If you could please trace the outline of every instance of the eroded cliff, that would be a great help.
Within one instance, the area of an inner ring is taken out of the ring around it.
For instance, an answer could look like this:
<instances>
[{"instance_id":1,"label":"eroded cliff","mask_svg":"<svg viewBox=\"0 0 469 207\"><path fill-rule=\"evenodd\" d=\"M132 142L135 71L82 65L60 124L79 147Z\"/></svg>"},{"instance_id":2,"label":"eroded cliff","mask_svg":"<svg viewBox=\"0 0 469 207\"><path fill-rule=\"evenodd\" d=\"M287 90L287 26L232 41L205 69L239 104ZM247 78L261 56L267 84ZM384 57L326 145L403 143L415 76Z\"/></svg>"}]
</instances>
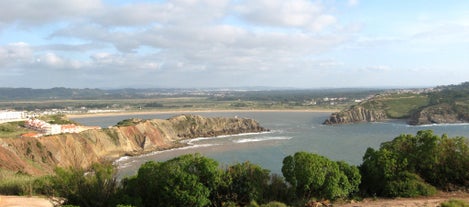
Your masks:
<instances>
[{"instance_id":1,"label":"eroded cliff","mask_svg":"<svg viewBox=\"0 0 469 207\"><path fill-rule=\"evenodd\" d=\"M124 155L133 155L182 146L179 141L184 139L254 132L260 132L268 130L261 126L255 120L242 118L210 118L194 115L181 115L165 120L154 119L150 120L133 120L124 126L116 126L109 128L88 130L80 133L49 136L38 138L22 138L0 139L0 168L32 174L46 174L52 172L56 166L65 167L71 166L86 167L93 163L108 160L112 160Z\"/></svg>"},{"instance_id":2,"label":"eroded cliff","mask_svg":"<svg viewBox=\"0 0 469 207\"><path fill-rule=\"evenodd\" d=\"M331 114L329 118L325 120L323 124L331 125L338 124L346 124L362 122L372 122L381 121L387 119L387 115L386 114L383 110L379 110L367 109L362 106L354 106L350 108L336 113Z\"/></svg>"},{"instance_id":3,"label":"eroded cliff","mask_svg":"<svg viewBox=\"0 0 469 207\"><path fill-rule=\"evenodd\" d=\"M414 125L434 124L451 123L465 123L469 122L469 114L468 109L455 104L451 105L451 104L444 103L423 108L413 113L408 122L409 124Z\"/></svg>"}]
</instances>

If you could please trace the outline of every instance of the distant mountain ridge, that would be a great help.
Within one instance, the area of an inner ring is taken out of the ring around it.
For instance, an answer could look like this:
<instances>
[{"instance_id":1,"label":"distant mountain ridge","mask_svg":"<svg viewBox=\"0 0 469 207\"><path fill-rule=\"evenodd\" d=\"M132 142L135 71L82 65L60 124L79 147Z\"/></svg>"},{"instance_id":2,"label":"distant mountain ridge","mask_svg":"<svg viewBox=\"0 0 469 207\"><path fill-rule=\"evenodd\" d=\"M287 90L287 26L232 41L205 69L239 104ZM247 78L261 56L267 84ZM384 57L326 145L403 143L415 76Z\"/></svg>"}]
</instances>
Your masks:
<instances>
[{"instance_id":1,"label":"distant mountain ridge","mask_svg":"<svg viewBox=\"0 0 469 207\"><path fill-rule=\"evenodd\" d=\"M330 125L337 124L346 124L362 122L373 122L382 121L388 119L406 119L409 124L414 125L453 123L465 123L469 122L469 81L458 85L440 86L432 89L408 91L402 91L386 94L378 94L367 100L352 106L339 112L331 114L329 118L324 121L324 124Z\"/></svg>"}]
</instances>

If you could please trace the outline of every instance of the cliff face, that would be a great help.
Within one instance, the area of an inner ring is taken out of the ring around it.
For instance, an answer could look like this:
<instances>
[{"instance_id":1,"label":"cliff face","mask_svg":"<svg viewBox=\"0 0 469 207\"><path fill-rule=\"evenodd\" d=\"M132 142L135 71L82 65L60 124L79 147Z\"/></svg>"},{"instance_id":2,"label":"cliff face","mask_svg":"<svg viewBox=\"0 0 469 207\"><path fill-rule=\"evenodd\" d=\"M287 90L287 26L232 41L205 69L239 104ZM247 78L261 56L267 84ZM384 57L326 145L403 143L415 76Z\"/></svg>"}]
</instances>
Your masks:
<instances>
[{"instance_id":1,"label":"cliff face","mask_svg":"<svg viewBox=\"0 0 469 207\"><path fill-rule=\"evenodd\" d=\"M467 110L466 112L458 110L458 108L445 103L423 108L412 115L408 123L412 125L432 124L451 123L462 123L469 122L467 114Z\"/></svg>"},{"instance_id":2,"label":"cliff face","mask_svg":"<svg viewBox=\"0 0 469 207\"><path fill-rule=\"evenodd\" d=\"M323 124L329 125L340 124L346 124L362 122L372 122L381 121L387 119L386 113L384 111L380 110L373 110L367 109L361 106L355 106L337 113L333 113L327 120L325 120Z\"/></svg>"},{"instance_id":3,"label":"cliff face","mask_svg":"<svg viewBox=\"0 0 469 207\"><path fill-rule=\"evenodd\" d=\"M128 126L117 126L100 130L94 129L75 134L65 134L35 138L24 138L0 139L0 168L3 168L16 171L21 171L32 174L46 174L52 172L56 166L65 167L72 166L86 167L96 162L101 162L105 160L112 160L124 155L134 155L148 152L176 147L182 145L177 141L192 138L234 134L252 132L261 132L267 130L251 119L233 118L208 118L192 115L182 115L165 120L140 120Z\"/></svg>"}]
</instances>

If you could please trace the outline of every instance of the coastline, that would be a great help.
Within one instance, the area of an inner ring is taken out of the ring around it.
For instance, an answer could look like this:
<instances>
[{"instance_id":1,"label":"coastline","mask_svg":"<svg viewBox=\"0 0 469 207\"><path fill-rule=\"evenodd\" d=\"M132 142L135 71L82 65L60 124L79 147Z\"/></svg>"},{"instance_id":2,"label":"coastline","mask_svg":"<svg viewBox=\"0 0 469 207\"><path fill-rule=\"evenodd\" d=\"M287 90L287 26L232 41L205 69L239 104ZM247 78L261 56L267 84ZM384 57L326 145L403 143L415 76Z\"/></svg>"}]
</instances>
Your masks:
<instances>
[{"instance_id":1,"label":"coastline","mask_svg":"<svg viewBox=\"0 0 469 207\"><path fill-rule=\"evenodd\" d=\"M340 110L328 109L238 109L240 110L234 109L203 109L199 110L153 110L131 111L112 112L100 113L94 113L72 114L65 115L69 118L77 118L100 117L114 116L131 115L154 114L176 114L180 113L183 114L188 113L211 113L211 112L215 113L222 112L220 113L227 112L307 112L328 113L332 113Z\"/></svg>"}]
</instances>

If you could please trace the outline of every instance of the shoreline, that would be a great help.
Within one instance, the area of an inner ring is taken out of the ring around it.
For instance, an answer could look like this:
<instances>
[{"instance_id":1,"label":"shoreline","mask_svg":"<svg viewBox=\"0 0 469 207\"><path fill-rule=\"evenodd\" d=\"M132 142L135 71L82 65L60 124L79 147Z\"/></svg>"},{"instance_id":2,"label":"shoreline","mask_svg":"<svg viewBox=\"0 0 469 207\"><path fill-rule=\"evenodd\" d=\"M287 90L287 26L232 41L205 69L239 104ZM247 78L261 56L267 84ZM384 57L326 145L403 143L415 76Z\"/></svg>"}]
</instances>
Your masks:
<instances>
[{"instance_id":1,"label":"shoreline","mask_svg":"<svg viewBox=\"0 0 469 207\"><path fill-rule=\"evenodd\" d=\"M239 109L241 110L233 109L202 109L200 110L163 110L159 111L155 110L133 111L110 112L102 113L95 113L73 114L67 114L66 117L69 118L81 118L98 117L117 116L132 115L155 114L173 114L182 113L180 114L189 113L207 113L240 112L302 112L325 113L332 113L340 110L328 109Z\"/></svg>"}]
</instances>

